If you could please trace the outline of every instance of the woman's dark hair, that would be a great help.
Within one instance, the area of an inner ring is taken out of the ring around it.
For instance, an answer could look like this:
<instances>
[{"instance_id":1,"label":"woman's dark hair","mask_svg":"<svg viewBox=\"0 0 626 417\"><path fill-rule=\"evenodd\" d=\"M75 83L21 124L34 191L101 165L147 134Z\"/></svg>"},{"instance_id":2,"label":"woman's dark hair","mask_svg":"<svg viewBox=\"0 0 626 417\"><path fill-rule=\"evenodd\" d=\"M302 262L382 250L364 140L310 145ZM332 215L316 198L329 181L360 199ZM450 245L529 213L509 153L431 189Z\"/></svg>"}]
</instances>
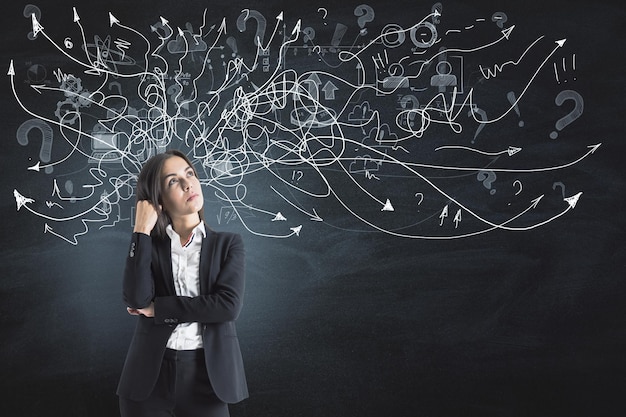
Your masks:
<instances>
[{"instance_id":1,"label":"woman's dark hair","mask_svg":"<svg viewBox=\"0 0 626 417\"><path fill-rule=\"evenodd\" d=\"M192 163L186 155L180 151L176 150L169 150L163 153L157 154L148 159L141 169L137 179L137 188L136 193L137 201L145 200L150 202L156 209L158 213L157 223L151 233L163 239L167 236L166 231L167 226L171 223L171 219L167 213L160 208L162 205L162 192L163 187L161 175L164 163L168 159L175 156L182 158L194 170L194 174L198 177L197 172ZM203 208L199 212L200 219L204 220Z\"/></svg>"}]
</instances>

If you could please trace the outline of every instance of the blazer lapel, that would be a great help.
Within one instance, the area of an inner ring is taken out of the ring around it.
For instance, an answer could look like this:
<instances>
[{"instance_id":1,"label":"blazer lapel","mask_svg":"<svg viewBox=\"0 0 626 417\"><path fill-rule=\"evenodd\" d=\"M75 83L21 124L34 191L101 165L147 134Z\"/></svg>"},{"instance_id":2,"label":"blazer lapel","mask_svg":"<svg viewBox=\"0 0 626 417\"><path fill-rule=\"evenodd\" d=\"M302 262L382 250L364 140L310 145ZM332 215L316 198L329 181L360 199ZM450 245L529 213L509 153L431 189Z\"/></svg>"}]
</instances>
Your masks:
<instances>
[{"instance_id":1,"label":"blazer lapel","mask_svg":"<svg viewBox=\"0 0 626 417\"><path fill-rule=\"evenodd\" d=\"M212 268L213 250L215 246L214 242L217 235L213 232L205 225L206 237L202 240L200 262L199 268L200 272L200 293L204 295L209 294L213 278L211 272Z\"/></svg>"}]
</instances>

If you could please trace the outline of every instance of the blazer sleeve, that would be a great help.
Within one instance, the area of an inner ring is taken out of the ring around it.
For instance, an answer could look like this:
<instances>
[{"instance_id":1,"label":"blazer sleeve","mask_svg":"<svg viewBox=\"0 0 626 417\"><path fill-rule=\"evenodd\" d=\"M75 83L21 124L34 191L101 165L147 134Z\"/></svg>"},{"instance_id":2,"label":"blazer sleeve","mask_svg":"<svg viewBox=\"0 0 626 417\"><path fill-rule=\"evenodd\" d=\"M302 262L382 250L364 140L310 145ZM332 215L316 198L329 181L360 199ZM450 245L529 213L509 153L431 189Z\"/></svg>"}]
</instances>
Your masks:
<instances>
[{"instance_id":1,"label":"blazer sleeve","mask_svg":"<svg viewBox=\"0 0 626 417\"><path fill-rule=\"evenodd\" d=\"M225 241L219 244L224 247L218 251L222 255L214 258L211 262L219 262L219 272L208 294L195 297L173 296L155 297L155 324L192 322L207 323L218 323L236 320L242 308L245 285L244 257L245 255L243 241L239 234L228 234ZM211 268L217 268L214 264Z\"/></svg>"},{"instance_id":2,"label":"blazer sleeve","mask_svg":"<svg viewBox=\"0 0 626 417\"><path fill-rule=\"evenodd\" d=\"M152 238L146 234L140 233L133 233L128 255L125 266L123 280L123 301L129 307L139 309L148 307L154 297L154 281L151 268L152 250Z\"/></svg>"}]
</instances>

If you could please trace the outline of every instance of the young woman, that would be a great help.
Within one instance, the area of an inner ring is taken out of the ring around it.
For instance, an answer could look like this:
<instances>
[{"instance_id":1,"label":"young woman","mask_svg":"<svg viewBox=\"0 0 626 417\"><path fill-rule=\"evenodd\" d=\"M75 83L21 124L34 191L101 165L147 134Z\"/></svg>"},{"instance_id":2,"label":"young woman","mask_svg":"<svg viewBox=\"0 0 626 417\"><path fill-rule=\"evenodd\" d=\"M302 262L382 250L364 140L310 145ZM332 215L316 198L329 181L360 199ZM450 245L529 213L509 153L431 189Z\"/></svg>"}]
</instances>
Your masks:
<instances>
[{"instance_id":1,"label":"young woman","mask_svg":"<svg viewBox=\"0 0 626 417\"><path fill-rule=\"evenodd\" d=\"M236 403L247 397L248 392L235 322L241 310L244 291L244 249L241 237L237 234L211 231L203 222L203 196L197 173L188 158L180 151L168 151L148 159L138 176L135 224L123 278L123 298L129 313L139 317L117 389L122 417L159 417L163 416L190 417L229 417L228 403Z\"/></svg>"}]
</instances>

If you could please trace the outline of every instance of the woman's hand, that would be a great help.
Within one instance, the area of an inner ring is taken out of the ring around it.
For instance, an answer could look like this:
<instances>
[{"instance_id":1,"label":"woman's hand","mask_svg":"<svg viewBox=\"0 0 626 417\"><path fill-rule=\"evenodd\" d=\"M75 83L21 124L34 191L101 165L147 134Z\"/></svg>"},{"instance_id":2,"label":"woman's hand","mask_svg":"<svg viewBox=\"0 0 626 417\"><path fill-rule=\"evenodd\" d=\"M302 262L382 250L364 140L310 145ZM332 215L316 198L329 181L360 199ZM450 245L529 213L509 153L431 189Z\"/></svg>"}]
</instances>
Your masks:
<instances>
[{"instance_id":1,"label":"woman's hand","mask_svg":"<svg viewBox=\"0 0 626 417\"><path fill-rule=\"evenodd\" d=\"M156 224L158 217L158 212L152 203L146 200L142 200L137 202L136 208L134 232L143 233L149 235ZM161 208L159 206L159 211Z\"/></svg>"},{"instance_id":2,"label":"woman's hand","mask_svg":"<svg viewBox=\"0 0 626 417\"><path fill-rule=\"evenodd\" d=\"M150 302L152 303L147 307L142 309L136 309L129 307L127 307L127 312L132 315L143 315L147 317L154 317L154 302Z\"/></svg>"}]
</instances>

